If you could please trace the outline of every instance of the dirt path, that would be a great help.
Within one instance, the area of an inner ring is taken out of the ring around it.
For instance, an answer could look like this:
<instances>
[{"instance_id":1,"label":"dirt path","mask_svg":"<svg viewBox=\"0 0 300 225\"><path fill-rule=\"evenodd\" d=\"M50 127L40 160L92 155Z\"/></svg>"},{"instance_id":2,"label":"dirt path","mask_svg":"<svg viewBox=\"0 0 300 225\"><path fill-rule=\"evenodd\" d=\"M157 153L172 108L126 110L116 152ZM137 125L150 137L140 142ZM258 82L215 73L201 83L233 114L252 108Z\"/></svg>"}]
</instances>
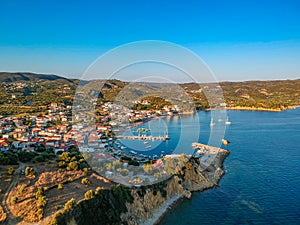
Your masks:
<instances>
[{"instance_id":1,"label":"dirt path","mask_svg":"<svg viewBox=\"0 0 300 225\"><path fill-rule=\"evenodd\" d=\"M24 163L20 162L19 161L19 166L15 171L11 182L4 196L2 201L2 205L3 209L7 216L7 218L4 224L9 225L13 225L17 224L20 220L20 219L13 216L10 212L8 208L7 202L8 204L8 198L9 194L14 187L18 184L21 170L24 169L26 165Z\"/></svg>"}]
</instances>

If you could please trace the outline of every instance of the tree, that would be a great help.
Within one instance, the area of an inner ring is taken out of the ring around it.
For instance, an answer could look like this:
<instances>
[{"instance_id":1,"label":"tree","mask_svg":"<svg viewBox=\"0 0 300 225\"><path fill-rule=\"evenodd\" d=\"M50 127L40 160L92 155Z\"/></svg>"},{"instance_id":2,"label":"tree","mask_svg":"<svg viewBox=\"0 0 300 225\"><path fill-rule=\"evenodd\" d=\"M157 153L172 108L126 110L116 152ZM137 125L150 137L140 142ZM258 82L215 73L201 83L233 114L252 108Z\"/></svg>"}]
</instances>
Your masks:
<instances>
[{"instance_id":1,"label":"tree","mask_svg":"<svg viewBox=\"0 0 300 225\"><path fill-rule=\"evenodd\" d=\"M11 204L13 204L17 203L18 199L16 196L13 196L11 199Z\"/></svg>"},{"instance_id":2,"label":"tree","mask_svg":"<svg viewBox=\"0 0 300 225\"><path fill-rule=\"evenodd\" d=\"M9 167L7 170L7 174L9 175L13 175L15 170L13 169L15 168Z\"/></svg>"},{"instance_id":3,"label":"tree","mask_svg":"<svg viewBox=\"0 0 300 225\"><path fill-rule=\"evenodd\" d=\"M83 178L81 182L83 184L87 186L88 186L92 183L91 182L88 178Z\"/></svg>"},{"instance_id":4,"label":"tree","mask_svg":"<svg viewBox=\"0 0 300 225\"><path fill-rule=\"evenodd\" d=\"M94 198L94 194L93 190L90 190L86 192L84 196L85 196L85 200L88 200Z\"/></svg>"},{"instance_id":5,"label":"tree","mask_svg":"<svg viewBox=\"0 0 300 225\"><path fill-rule=\"evenodd\" d=\"M44 191L43 187L39 187L37 192L36 193L36 199L37 199L41 197L44 195Z\"/></svg>"},{"instance_id":6,"label":"tree","mask_svg":"<svg viewBox=\"0 0 300 225\"><path fill-rule=\"evenodd\" d=\"M102 190L104 190L104 188L102 187L97 187L95 193L97 195L99 195Z\"/></svg>"},{"instance_id":7,"label":"tree","mask_svg":"<svg viewBox=\"0 0 300 225\"><path fill-rule=\"evenodd\" d=\"M69 211L73 209L76 205L76 202L74 198L72 198L67 202L65 203L64 208L65 211Z\"/></svg>"},{"instance_id":8,"label":"tree","mask_svg":"<svg viewBox=\"0 0 300 225\"><path fill-rule=\"evenodd\" d=\"M35 170L34 169L30 167L26 167L25 171L25 175L28 176L32 175L32 176L36 174Z\"/></svg>"},{"instance_id":9,"label":"tree","mask_svg":"<svg viewBox=\"0 0 300 225\"><path fill-rule=\"evenodd\" d=\"M41 208L45 207L48 201L47 197L46 196L42 196L37 199L37 204L38 208Z\"/></svg>"},{"instance_id":10,"label":"tree","mask_svg":"<svg viewBox=\"0 0 300 225\"><path fill-rule=\"evenodd\" d=\"M64 184L60 183L58 185L58 190L62 190L63 189L63 185Z\"/></svg>"},{"instance_id":11,"label":"tree","mask_svg":"<svg viewBox=\"0 0 300 225\"><path fill-rule=\"evenodd\" d=\"M67 167L67 171L68 170L74 171L72 170L78 170L78 163L75 161L73 161L69 163Z\"/></svg>"}]
</instances>

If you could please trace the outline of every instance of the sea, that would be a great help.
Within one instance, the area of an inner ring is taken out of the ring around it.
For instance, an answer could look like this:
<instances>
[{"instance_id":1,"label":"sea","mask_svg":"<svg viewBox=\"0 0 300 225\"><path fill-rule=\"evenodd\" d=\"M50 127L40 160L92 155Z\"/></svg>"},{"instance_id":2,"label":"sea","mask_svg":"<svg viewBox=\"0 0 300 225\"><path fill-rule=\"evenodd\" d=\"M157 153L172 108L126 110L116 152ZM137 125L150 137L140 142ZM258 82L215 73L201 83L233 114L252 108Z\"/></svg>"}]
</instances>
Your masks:
<instances>
[{"instance_id":1,"label":"sea","mask_svg":"<svg viewBox=\"0 0 300 225\"><path fill-rule=\"evenodd\" d=\"M194 153L190 143L197 142L213 145L217 145L230 151L230 155L226 159L223 165L226 172L217 187L203 192L194 192L191 199L185 199L181 200L169 210L159 224L166 225L233 224L300 224L300 108L279 112L239 111L228 111L213 115L216 112L198 112L194 115L168 117L146 123L140 126L146 132L151 132L151 135L163 135L166 129L171 140L164 142L150 143L152 148L142 150L144 154L155 154L159 155L162 151L166 154L173 153ZM145 143L136 141L131 147L135 150L144 148ZM219 142L222 137L230 142L230 146L224 146ZM224 120L227 116L231 124L225 125ZM129 133L137 132L134 127ZM129 141L123 144L127 146L131 145ZM214 119L212 127L212 119Z\"/></svg>"}]
</instances>

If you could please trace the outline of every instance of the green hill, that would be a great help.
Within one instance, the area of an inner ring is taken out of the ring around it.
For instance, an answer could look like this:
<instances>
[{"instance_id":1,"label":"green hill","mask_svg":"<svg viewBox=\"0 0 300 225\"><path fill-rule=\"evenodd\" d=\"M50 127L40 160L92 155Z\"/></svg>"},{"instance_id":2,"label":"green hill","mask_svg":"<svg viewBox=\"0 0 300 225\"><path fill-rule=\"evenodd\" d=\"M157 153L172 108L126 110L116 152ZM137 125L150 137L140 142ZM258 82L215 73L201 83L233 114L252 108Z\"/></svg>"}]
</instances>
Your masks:
<instances>
[{"instance_id":1,"label":"green hill","mask_svg":"<svg viewBox=\"0 0 300 225\"><path fill-rule=\"evenodd\" d=\"M47 81L63 80L69 82L73 82L73 80L62 77L56 75L38 74L23 72L14 73L4 72L0 72L0 82L7 82L26 81L38 81L45 80L43 81L49 80Z\"/></svg>"}]
</instances>

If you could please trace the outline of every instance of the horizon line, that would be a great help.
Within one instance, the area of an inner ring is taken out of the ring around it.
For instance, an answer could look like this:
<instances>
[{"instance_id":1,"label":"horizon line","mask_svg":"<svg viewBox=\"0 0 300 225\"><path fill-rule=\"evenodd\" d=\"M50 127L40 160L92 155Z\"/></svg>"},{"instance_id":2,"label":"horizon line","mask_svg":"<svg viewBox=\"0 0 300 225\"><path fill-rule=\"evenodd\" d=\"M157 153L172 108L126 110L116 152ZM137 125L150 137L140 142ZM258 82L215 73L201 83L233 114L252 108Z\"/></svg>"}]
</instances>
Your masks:
<instances>
[{"instance_id":1,"label":"horizon line","mask_svg":"<svg viewBox=\"0 0 300 225\"><path fill-rule=\"evenodd\" d=\"M0 75L1 73L16 74L22 74L43 75L48 76L46 75L57 76L66 79L77 80L82 81L86 81L109 80L118 80L123 82L127 82L136 83L134 82L136 81L132 81L117 79L104 79L106 78L100 79L102 78L97 79L85 80L79 78L71 77L67 76L69 75L60 75L52 73L44 73L30 72L10 71L0 71ZM262 82L267 81L286 81L290 80L291 81L296 80L300 80L300 76L299 78L287 78L277 79L279 78L273 79L266 79L240 80L224 80L213 82L202 82L205 83L224 83L228 82L232 83L247 82L253 82L258 81ZM186 81L188 82L179 82L176 84L199 83L197 82L192 82ZM141 82L144 83L160 83L158 82L151 82L144 81L146 82ZM135 82L137 83L139 83L139 82Z\"/></svg>"}]
</instances>

